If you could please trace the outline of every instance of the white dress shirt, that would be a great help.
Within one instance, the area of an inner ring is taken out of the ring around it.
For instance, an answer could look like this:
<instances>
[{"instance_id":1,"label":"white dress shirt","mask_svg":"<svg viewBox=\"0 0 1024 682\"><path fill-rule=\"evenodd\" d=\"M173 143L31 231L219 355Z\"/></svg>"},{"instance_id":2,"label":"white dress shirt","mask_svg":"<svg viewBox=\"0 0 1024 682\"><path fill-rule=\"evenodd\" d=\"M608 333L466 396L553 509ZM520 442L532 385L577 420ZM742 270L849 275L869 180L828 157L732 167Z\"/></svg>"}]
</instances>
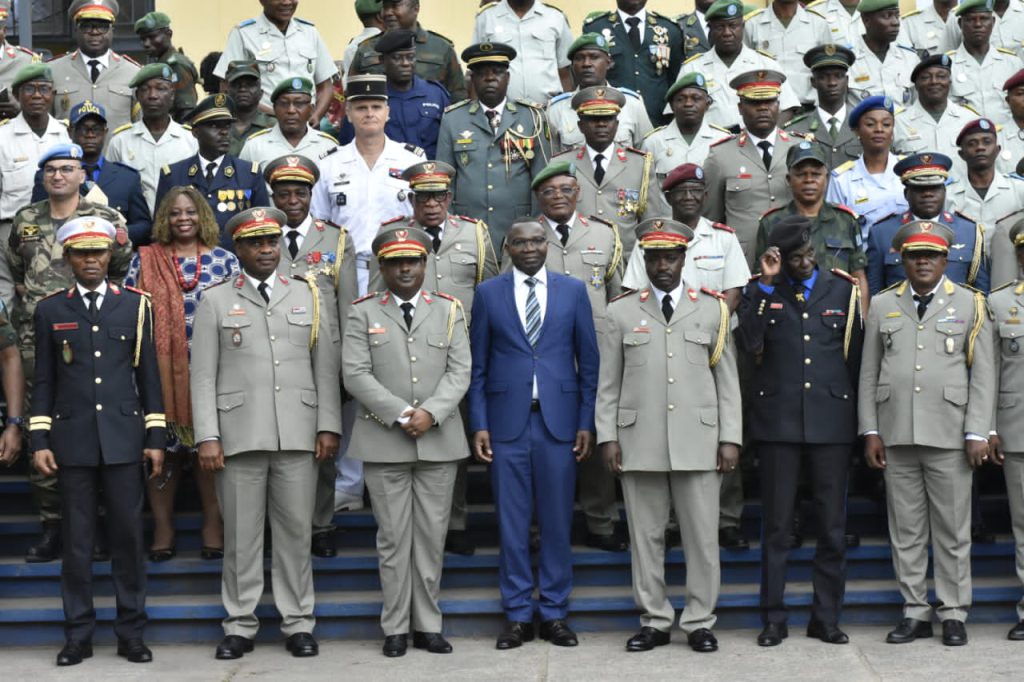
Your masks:
<instances>
[{"instance_id":1,"label":"white dress shirt","mask_svg":"<svg viewBox=\"0 0 1024 682\"><path fill-rule=\"evenodd\" d=\"M590 161L592 165L592 169L596 171L596 167L597 165L595 159L599 153L602 157L602 167L606 174L609 167L609 162L614 154L615 145L613 141L605 150L601 151L596 150L588 145L586 147Z\"/></svg>"},{"instance_id":2,"label":"white dress shirt","mask_svg":"<svg viewBox=\"0 0 1024 682\"><path fill-rule=\"evenodd\" d=\"M276 270L264 280L258 280L257 278L246 272L246 279L251 285L254 290L263 298L259 291L259 286L265 283L267 286L267 293L268 299L272 299L272 294L277 275Z\"/></svg>"},{"instance_id":3,"label":"white dress shirt","mask_svg":"<svg viewBox=\"0 0 1024 682\"><path fill-rule=\"evenodd\" d=\"M199 154L198 153L202 174L205 176L207 172L207 168L210 163L214 163L213 174L215 176L223 162L225 155L222 155L215 159L208 159Z\"/></svg>"},{"instance_id":4,"label":"white dress shirt","mask_svg":"<svg viewBox=\"0 0 1024 682\"><path fill-rule=\"evenodd\" d=\"M565 222L559 223L545 215L543 218L550 227L553 233L560 238L560 236L557 231L557 225L564 224L569 228L569 236L570 238L574 227L576 213L574 212Z\"/></svg>"},{"instance_id":5,"label":"white dress shirt","mask_svg":"<svg viewBox=\"0 0 1024 682\"><path fill-rule=\"evenodd\" d=\"M91 73L92 66L88 63L94 60L99 62L98 65L100 75L109 68L110 50L101 55L94 57L90 57L82 53L81 56L86 67L87 73Z\"/></svg>"},{"instance_id":6,"label":"white dress shirt","mask_svg":"<svg viewBox=\"0 0 1024 682\"><path fill-rule=\"evenodd\" d=\"M85 287L80 283L76 282L76 286L86 308L88 311L89 302L85 295L91 291L94 291L99 294L98 298L96 300L96 305L97 309L100 309L106 295L108 287L106 280L104 280L95 289L91 290Z\"/></svg>"},{"instance_id":7,"label":"white dress shirt","mask_svg":"<svg viewBox=\"0 0 1024 682\"><path fill-rule=\"evenodd\" d=\"M682 296L683 296L684 284L681 277L679 284L672 292L665 292L652 285L651 288L657 300L660 309L663 300L666 295L672 296L671 297L673 312L677 309Z\"/></svg>"},{"instance_id":8,"label":"white dress shirt","mask_svg":"<svg viewBox=\"0 0 1024 682\"><path fill-rule=\"evenodd\" d=\"M516 308L523 330L527 330L526 304L530 288L525 282L529 276L513 266L514 293ZM542 266L540 270L532 276L538 281L533 287L540 307L542 328L546 314L547 292L547 269ZM538 400L538 392L536 376L533 377L532 400Z\"/></svg>"},{"instance_id":9,"label":"white dress shirt","mask_svg":"<svg viewBox=\"0 0 1024 682\"><path fill-rule=\"evenodd\" d=\"M760 147L758 146L761 141L766 141L770 144L769 152L774 158L774 149L776 145L776 136L777 128L772 131L770 135L764 138L760 138L756 136L748 130L746 130L747 135L752 145L760 151L762 151Z\"/></svg>"},{"instance_id":10,"label":"white dress shirt","mask_svg":"<svg viewBox=\"0 0 1024 682\"><path fill-rule=\"evenodd\" d=\"M298 231L298 237L296 241L297 249L301 250L304 240L308 233L313 221L312 215L307 214L306 218L297 226L293 227L287 225L283 226L283 245L286 251L291 239L287 236L294 230Z\"/></svg>"},{"instance_id":11,"label":"white dress shirt","mask_svg":"<svg viewBox=\"0 0 1024 682\"><path fill-rule=\"evenodd\" d=\"M828 123L829 119L834 117L837 120L836 125L836 129L837 133L841 131L846 118L847 108L844 103L834 114L828 112L819 106L816 109L821 121L825 124L826 130L828 127Z\"/></svg>"},{"instance_id":12,"label":"white dress shirt","mask_svg":"<svg viewBox=\"0 0 1024 682\"><path fill-rule=\"evenodd\" d=\"M646 16L646 9L642 9L634 15L630 15L620 10L618 12L621 20L628 35L631 26L627 23L627 19L634 17L639 20L638 30L640 37L640 42L643 43L645 34Z\"/></svg>"}]
</instances>

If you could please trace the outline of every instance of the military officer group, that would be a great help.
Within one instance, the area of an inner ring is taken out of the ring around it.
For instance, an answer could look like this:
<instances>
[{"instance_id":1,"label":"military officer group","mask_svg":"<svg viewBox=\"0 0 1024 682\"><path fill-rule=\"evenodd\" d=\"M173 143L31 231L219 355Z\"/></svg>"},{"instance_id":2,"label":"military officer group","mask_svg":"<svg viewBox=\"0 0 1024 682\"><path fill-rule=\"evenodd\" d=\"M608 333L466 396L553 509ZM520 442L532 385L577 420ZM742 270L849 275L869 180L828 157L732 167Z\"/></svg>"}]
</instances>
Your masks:
<instances>
[{"instance_id":1,"label":"military officer group","mask_svg":"<svg viewBox=\"0 0 1024 682\"><path fill-rule=\"evenodd\" d=\"M579 643L570 623L573 518L577 498L591 548L629 552L640 627L624 644L630 653L667 645L676 626L695 652L714 652L721 550L744 551L742 469L754 469L762 506L760 646L778 646L787 638L786 559L802 533L799 509L807 496L817 543L808 636L841 645L847 548L860 542L845 526L851 467L883 493L902 617L885 641L898 644L931 637L937 619L944 646L968 644L972 542L992 542L978 510L977 476L1004 475L1019 577L1024 581L1024 176L1024 1L938 0L901 16L897 0L778 0L753 11L737 0L697 0L695 12L672 19L630 0L588 15L576 35L561 10L536 0L483 2L465 50L419 24L419 0L355 0L355 15L339 9L338 24L364 27L336 64L316 26L296 16L293 0L263 0L201 71L174 45L170 16L152 11L135 24L147 65L111 50L117 0L74 0L69 11L76 50L48 62L5 41L0 48L0 223L0 359L6 408L0 463L14 464L26 440L42 531L26 561L60 560L66 641L55 662L74 666L93 655L93 560L111 558L119 655L139 664L153 660L144 638L147 564L176 557L174 502L180 479L192 476L203 513L201 558L222 561L223 636L215 657L238 659L255 648L266 549L285 648L296 657L316 656L312 556L336 556L334 513L373 507L382 594L383 655L451 652L438 603L444 554L475 552L467 517L467 461L486 462L498 521L499 589L506 620L495 645L505 651L538 637L560 647ZM685 607L676 615L665 576L665 549L681 541L686 561ZM1024 641L1023 598L1008 639ZM143 541L145 498L152 515L152 540ZM928 599L929 550L937 604Z\"/></svg>"}]
</instances>

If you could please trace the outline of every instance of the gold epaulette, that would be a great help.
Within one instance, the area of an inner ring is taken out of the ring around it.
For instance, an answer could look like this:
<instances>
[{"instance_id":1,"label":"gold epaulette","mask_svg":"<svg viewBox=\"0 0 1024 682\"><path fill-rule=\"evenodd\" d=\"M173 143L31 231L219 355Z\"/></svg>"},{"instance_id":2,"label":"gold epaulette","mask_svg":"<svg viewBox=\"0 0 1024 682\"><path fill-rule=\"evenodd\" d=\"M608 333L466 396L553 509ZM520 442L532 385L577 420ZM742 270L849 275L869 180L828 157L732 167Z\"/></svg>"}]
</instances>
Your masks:
<instances>
[{"instance_id":1,"label":"gold epaulette","mask_svg":"<svg viewBox=\"0 0 1024 682\"><path fill-rule=\"evenodd\" d=\"M133 124L131 123L125 123L114 130L110 135L113 136L131 128Z\"/></svg>"},{"instance_id":2,"label":"gold epaulette","mask_svg":"<svg viewBox=\"0 0 1024 682\"><path fill-rule=\"evenodd\" d=\"M700 57L704 56L704 53L697 53L686 59L683 63L684 65L689 63L700 58Z\"/></svg>"},{"instance_id":3,"label":"gold epaulette","mask_svg":"<svg viewBox=\"0 0 1024 682\"><path fill-rule=\"evenodd\" d=\"M476 13L478 15L486 10L498 5L498 1L493 1L487 3L480 6Z\"/></svg>"},{"instance_id":4,"label":"gold epaulette","mask_svg":"<svg viewBox=\"0 0 1024 682\"><path fill-rule=\"evenodd\" d=\"M667 128L667 125L663 125L653 129L646 134L644 136L642 139L645 140L653 134Z\"/></svg>"},{"instance_id":5,"label":"gold epaulette","mask_svg":"<svg viewBox=\"0 0 1024 682\"><path fill-rule=\"evenodd\" d=\"M263 135L270 133L274 128L266 128L259 131L253 133L246 138L246 141L248 141Z\"/></svg>"},{"instance_id":6,"label":"gold epaulette","mask_svg":"<svg viewBox=\"0 0 1024 682\"><path fill-rule=\"evenodd\" d=\"M851 169L855 166L855 160L849 160L833 169L833 173L838 175L846 172Z\"/></svg>"},{"instance_id":7,"label":"gold epaulette","mask_svg":"<svg viewBox=\"0 0 1024 682\"><path fill-rule=\"evenodd\" d=\"M1018 284L1020 282L1016 281L1011 281L992 289L991 289L990 293L995 293L1001 290ZM1018 291L1014 293L1019 293Z\"/></svg>"},{"instance_id":8,"label":"gold epaulette","mask_svg":"<svg viewBox=\"0 0 1024 682\"><path fill-rule=\"evenodd\" d=\"M457 320L459 310L463 309L461 301L453 296L439 292L433 292L438 296L450 301L449 313L447 323L447 337L450 345L452 339L454 330ZM468 336L468 325L463 311L463 321L465 330Z\"/></svg>"},{"instance_id":9,"label":"gold epaulette","mask_svg":"<svg viewBox=\"0 0 1024 682\"><path fill-rule=\"evenodd\" d=\"M966 363L968 368L972 367L974 356L974 349L975 343L983 325L986 315L992 318L993 316L991 312L988 308L984 294L976 291L974 294L975 314L975 318L970 332L968 336L966 352Z\"/></svg>"},{"instance_id":10,"label":"gold epaulette","mask_svg":"<svg viewBox=\"0 0 1024 682\"><path fill-rule=\"evenodd\" d=\"M137 316L136 339L133 357L132 366L137 368L139 365L144 337L144 331L147 316L149 320L150 339L152 342L153 328L153 323L151 311L151 303L148 295L138 290L133 290L137 293L144 294L140 296Z\"/></svg>"},{"instance_id":11,"label":"gold epaulette","mask_svg":"<svg viewBox=\"0 0 1024 682\"><path fill-rule=\"evenodd\" d=\"M622 293L612 298L607 302L611 303L624 298L638 293L639 290L631 289L627 289Z\"/></svg>"},{"instance_id":12,"label":"gold epaulette","mask_svg":"<svg viewBox=\"0 0 1024 682\"><path fill-rule=\"evenodd\" d=\"M1012 50L1002 47L997 47L996 50L1005 54L1012 55L1016 56L1016 53Z\"/></svg>"},{"instance_id":13,"label":"gold epaulette","mask_svg":"<svg viewBox=\"0 0 1024 682\"><path fill-rule=\"evenodd\" d=\"M445 108L444 112L447 113L454 110L469 104L473 100L465 99L458 102L451 104Z\"/></svg>"},{"instance_id":14,"label":"gold epaulette","mask_svg":"<svg viewBox=\"0 0 1024 682\"><path fill-rule=\"evenodd\" d=\"M901 15L900 18L901 20L906 19L913 16L921 14L922 10L916 9Z\"/></svg>"}]
</instances>

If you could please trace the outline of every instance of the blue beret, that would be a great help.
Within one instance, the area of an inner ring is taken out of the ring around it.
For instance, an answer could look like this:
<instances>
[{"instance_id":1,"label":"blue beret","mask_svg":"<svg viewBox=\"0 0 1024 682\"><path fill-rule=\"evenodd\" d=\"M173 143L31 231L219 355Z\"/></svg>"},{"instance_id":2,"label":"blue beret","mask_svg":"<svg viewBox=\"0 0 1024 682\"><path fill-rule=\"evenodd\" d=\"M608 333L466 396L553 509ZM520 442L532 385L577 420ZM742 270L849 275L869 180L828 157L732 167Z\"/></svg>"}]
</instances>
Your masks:
<instances>
[{"instance_id":1,"label":"blue beret","mask_svg":"<svg viewBox=\"0 0 1024 682\"><path fill-rule=\"evenodd\" d=\"M72 143L61 143L52 146L45 150L39 160L38 165L40 169L44 168L45 164L52 160L81 160L83 157L83 150L79 145Z\"/></svg>"},{"instance_id":2,"label":"blue beret","mask_svg":"<svg viewBox=\"0 0 1024 682\"><path fill-rule=\"evenodd\" d=\"M861 117L867 112L877 110L884 110L894 115L894 107L893 100L887 96L876 95L865 98L851 112L849 118L849 123L852 128L856 128Z\"/></svg>"}]
</instances>

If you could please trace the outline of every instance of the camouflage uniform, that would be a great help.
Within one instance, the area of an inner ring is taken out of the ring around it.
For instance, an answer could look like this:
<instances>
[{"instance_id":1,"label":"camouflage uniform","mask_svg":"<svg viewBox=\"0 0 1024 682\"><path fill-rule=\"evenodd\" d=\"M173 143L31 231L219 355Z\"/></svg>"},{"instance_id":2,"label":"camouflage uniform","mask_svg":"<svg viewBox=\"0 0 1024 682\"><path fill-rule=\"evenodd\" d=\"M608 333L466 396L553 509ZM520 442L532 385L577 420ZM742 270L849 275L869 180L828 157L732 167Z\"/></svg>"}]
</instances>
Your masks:
<instances>
[{"instance_id":1,"label":"camouflage uniform","mask_svg":"<svg viewBox=\"0 0 1024 682\"><path fill-rule=\"evenodd\" d=\"M34 311L39 301L56 291L73 286L74 280L70 267L63 258L63 249L56 239L57 226L53 224L48 199L25 207L15 215L10 237L3 254L18 293L10 318L17 334L26 380L26 404L30 404L31 381L34 375L35 353ZM117 241L109 269L110 278L118 283L128 270L132 253L124 218L116 210L80 199L77 210L66 220L81 216L93 215L110 221L117 229ZM56 477L45 477L32 468L30 475L34 497L43 522L60 520L60 501Z\"/></svg>"},{"instance_id":2,"label":"camouflage uniform","mask_svg":"<svg viewBox=\"0 0 1024 682\"><path fill-rule=\"evenodd\" d=\"M859 220L853 211L843 206L825 202L822 206L817 217L812 219L810 238L820 267L825 270L837 268L849 273L865 270L867 261L862 239ZM769 211L761 217L758 227L755 252L757 258L768 249L768 236L776 223L784 217L798 214L794 201L786 205Z\"/></svg>"},{"instance_id":3,"label":"camouflage uniform","mask_svg":"<svg viewBox=\"0 0 1024 682\"><path fill-rule=\"evenodd\" d=\"M459 102L467 97L467 89L463 72L452 42L440 34L424 29L418 22L413 30L416 32L416 51L415 74L426 80L440 82L451 93L451 102ZM364 74L384 74L384 69L379 55L374 48L380 35L374 35L360 43L347 75L352 76Z\"/></svg>"}]
</instances>

